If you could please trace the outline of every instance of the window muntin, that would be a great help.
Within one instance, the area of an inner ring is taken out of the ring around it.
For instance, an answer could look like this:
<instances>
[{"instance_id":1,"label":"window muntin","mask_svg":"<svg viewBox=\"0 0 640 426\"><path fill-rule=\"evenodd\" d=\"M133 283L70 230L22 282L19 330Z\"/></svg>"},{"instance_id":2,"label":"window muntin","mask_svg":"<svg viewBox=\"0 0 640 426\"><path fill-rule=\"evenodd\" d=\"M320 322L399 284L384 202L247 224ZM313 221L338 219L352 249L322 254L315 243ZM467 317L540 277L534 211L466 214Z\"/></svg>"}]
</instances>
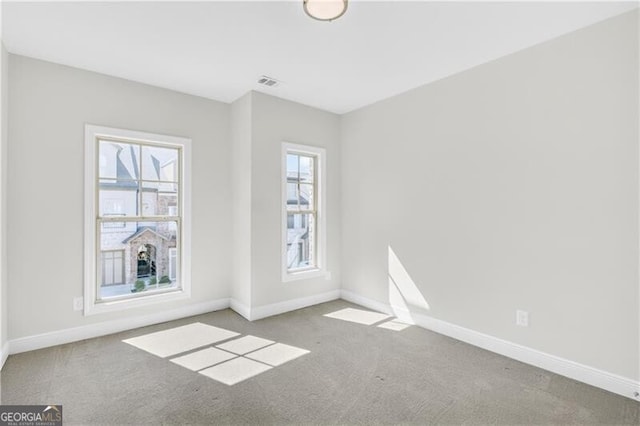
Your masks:
<instances>
[{"instance_id":1,"label":"window muntin","mask_svg":"<svg viewBox=\"0 0 640 426\"><path fill-rule=\"evenodd\" d=\"M189 187L190 139L87 125L85 129L86 141L85 190L85 247L89 248L85 255L85 314L111 311L166 300L190 297L189 235L191 227L189 221ZM106 252L120 252L116 259ZM90 247L96 247L92 254Z\"/></svg>"}]
</instances>

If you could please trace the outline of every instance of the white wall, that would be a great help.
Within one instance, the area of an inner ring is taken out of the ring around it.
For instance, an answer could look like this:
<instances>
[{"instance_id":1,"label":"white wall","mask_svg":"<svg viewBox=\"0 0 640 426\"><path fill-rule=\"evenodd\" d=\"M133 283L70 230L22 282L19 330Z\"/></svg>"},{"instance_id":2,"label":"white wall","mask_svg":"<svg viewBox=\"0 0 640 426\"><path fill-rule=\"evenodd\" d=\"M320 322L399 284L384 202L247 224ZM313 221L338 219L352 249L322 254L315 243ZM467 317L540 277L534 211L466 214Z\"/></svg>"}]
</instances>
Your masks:
<instances>
[{"instance_id":1,"label":"white wall","mask_svg":"<svg viewBox=\"0 0 640 426\"><path fill-rule=\"evenodd\" d=\"M8 318L10 339L94 323L126 318L229 297L231 274L231 213L229 119L229 105L115 78L10 54L9 124L8 211L8 251L10 305ZM72 299L83 293L83 207L84 123L187 137L193 140L192 190L192 299L109 314L102 314L86 317L72 310Z\"/></svg>"},{"instance_id":2,"label":"white wall","mask_svg":"<svg viewBox=\"0 0 640 426\"><path fill-rule=\"evenodd\" d=\"M231 104L230 122L232 142L232 178L234 246L232 300L231 307L247 318L255 319L337 297L340 286L340 180L339 116L313 108L280 99L258 92L250 92ZM283 142L293 142L321 147L327 150L328 177L327 228L328 269L331 273L330 280L324 277L307 279L291 282L283 282L281 275L281 207L281 147Z\"/></svg>"},{"instance_id":3,"label":"white wall","mask_svg":"<svg viewBox=\"0 0 640 426\"><path fill-rule=\"evenodd\" d=\"M340 238L341 232L340 169L340 119L338 115L257 92L252 92L252 165L251 169L252 215L251 225L252 235L252 307L258 307L294 299L304 298L340 289ZM281 170L281 145L283 141L326 148L327 182L327 267L331 274L331 279L317 278L282 283L281 270Z\"/></svg>"},{"instance_id":4,"label":"white wall","mask_svg":"<svg viewBox=\"0 0 640 426\"><path fill-rule=\"evenodd\" d=\"M638 195L638 13L631 12L345 115L342 128L343 288L379 302L389 303L389 246L393 249L415 286L405 276L400 278L410 310L636 380L639 380ZM530 311L530 327L515 326L515 309Z\"/></svg>"},{"instance_id":5,"label":"white wall","mask_svg":"<svg viewBox=\"0 0 640 426\"><path fill-rule=\"evenodd\" d=\"M232 103L230 119L232 148L231 169L231 178L233 217L233 246L232 297L235 309L241 311L244 316L249 316L247 310L251 305L251 258L251 207L252 145L252 94L248 93Z\"/></svg>"},{"instance_id":6,"label":"white wall","mask_svg":"<svg viewBox=\"0 0 640 426\"><path fill-rule=\"evenodd\" d=\"M10 157L8 198L10 229L8 233L11 306L9 312L9 336L11 340L79 326L143 315L229 297L240 304L234 307L250 318L252 309L324 295L331 291L337 297L340 286L340 179L339 116L263 94L252 92L230 105L11 54L9 72L12 80L9 102L11 112L9 142ZM192 300L86 317L72 310L72 299L82 295L83 242L83 172L84 162L83 131L86 123L193 138L193 203ZM283 140L327 148L328 181L327 220L328 267L331 279L319 278L286 283L281 280L280 258L281 170L280 148ZM258 316L274 313L266 308ZM290 303L278 310L292 309Z\"/></svg>"}]
</instances>

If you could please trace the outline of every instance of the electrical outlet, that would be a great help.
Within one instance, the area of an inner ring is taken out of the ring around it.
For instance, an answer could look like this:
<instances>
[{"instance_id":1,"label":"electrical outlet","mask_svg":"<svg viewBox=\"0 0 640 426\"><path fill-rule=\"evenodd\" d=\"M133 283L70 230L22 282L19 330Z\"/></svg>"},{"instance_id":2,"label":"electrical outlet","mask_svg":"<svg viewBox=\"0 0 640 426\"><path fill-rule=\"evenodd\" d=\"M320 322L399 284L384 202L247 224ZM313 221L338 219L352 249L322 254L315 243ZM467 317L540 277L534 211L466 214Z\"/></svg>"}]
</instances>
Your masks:
<instances>
[{"instance_id":1,"label":"electrical outlet","mask_svg":"<svg viewBox=\"0 0 640 426\"><path fill-rule=\"evenodd\" d=\"M83 298L84 297L75 297L73 300L73 307L74 311L79 311L83 310L84 305Z\"/></svg>"},{"instance_id":2,"label":"electrical outlet","mask_svg":"<svg viewBox=\"0 0 640 426\"><path fill-rule=\"evenodd\" d=\"M331 281L331 272L328 272L328 270L325 274L325 280L329 281L330 279Z\"/></svg>"},{"instance_id":3,"label":"electrical outlet","mask_svg":"<svg viewBox=\"0 0 640 426\"><path fill-rule=\"evenodd\" d=\"M528 327L529 323L529 314L527 311L521 310L517 310L516 313L516 324L519 326Z\"/></svg>"}]
</instances>

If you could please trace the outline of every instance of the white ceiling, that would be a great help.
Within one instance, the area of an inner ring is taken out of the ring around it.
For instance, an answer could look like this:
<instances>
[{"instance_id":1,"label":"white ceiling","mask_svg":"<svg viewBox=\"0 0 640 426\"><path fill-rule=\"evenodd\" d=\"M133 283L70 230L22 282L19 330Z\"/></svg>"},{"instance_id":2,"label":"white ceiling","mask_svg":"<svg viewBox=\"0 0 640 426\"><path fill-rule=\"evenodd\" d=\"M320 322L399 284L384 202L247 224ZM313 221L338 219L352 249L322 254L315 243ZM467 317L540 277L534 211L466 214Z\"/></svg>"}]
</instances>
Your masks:
<instances>
[{"instance_id":1,"label":"white ceiling","mask_svg":"<svg viewBox=\"0 0 640 426\"><path fill-rule=\"evenodd\" d=\"M452 2L378 2L352 0L346 15L334 22L314 21L305 15L301 0L280 2L227 2L58 3L3 2L3 40L9 52L81 68L230 103L252 89L338 113L344 113L533 45L637 7L637 2L508 3ZM284 82L276 88L261 88L255 82L262 73Z\"/></svg>"}]
</instances>

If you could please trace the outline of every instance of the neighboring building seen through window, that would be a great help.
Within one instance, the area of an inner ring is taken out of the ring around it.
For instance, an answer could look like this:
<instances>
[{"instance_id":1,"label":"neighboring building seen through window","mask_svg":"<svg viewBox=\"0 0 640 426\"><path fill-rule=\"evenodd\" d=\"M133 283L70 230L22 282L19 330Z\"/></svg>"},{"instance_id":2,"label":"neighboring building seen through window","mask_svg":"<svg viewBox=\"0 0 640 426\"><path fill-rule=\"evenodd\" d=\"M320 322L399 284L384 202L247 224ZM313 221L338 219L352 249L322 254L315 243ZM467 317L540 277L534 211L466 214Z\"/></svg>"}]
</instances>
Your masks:
<instances>
[{"instance_id":1,"label":"neighboring building seen through window","mask_svg":"<svg viewBox=\"0 0 640 426\"><path fill-rule=\"evenodd\" d=\"M101 258L102 266L102 285L105 286L120 285L125 283L124 274L124 250L110 250L101 252L102 260Z\"/></svg>"}]
</instances>

